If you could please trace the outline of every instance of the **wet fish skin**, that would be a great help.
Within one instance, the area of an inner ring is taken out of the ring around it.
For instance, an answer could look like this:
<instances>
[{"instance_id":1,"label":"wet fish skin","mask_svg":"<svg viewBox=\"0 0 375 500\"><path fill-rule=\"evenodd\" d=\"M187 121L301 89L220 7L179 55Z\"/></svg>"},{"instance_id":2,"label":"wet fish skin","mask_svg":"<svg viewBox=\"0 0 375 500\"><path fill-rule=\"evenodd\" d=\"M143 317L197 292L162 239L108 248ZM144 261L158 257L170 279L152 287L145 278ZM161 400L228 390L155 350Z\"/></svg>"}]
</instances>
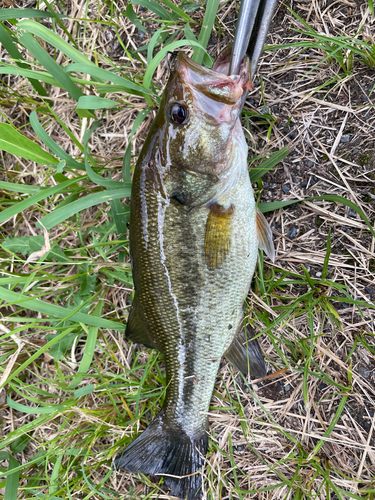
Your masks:
<instances>
[{"instance_id":1,"label":"wet fish skin","mask_svg":"<svg viewBox=\"0 0 375 500\"><path fill-rule=\"evenodd\" d=\"M130 239L135 296L126 332L128 338L159 350L164 354L167 384L165 400L161 412L145 431L116 458L115 466L129 471L162 475L172 494L190 500L201 498L201 477L199 473L207 447L207 414L217 373L222 356L228 351L243 327L243 304L248 292L256 263L259 243L255 202L247 168L247 146L239 119L243 89L248 83L246 62L240 75L232 77L199 66L180 53L163 95L162 101L135 168L131 202ZM264 363L258 353L253 358L264 372ZM235 353L247 352L242 334L240 348ZM178 106L185 107L186 117L181 124L173 119L183 119L184 113ZM181 479L170 476L190 476Z\"/></svg>"}]
</instances>

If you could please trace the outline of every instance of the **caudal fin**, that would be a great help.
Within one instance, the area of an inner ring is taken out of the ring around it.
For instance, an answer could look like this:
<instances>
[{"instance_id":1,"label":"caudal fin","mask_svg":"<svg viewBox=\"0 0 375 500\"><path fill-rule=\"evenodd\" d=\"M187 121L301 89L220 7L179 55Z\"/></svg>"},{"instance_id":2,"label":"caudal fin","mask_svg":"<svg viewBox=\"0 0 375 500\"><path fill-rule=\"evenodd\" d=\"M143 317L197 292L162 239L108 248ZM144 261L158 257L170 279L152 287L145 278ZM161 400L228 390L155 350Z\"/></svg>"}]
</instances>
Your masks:
<instances>
[{"instance_id":1,"label":"caudal fin","mask_svg":"<svg viewBox=\"0 0 375 500\"><path fill-rule=\"evenodd\" d=\"M162 411L142 434L123 451L117 455L114 464L114 468L124 469L130 472L158 475L163 475L165 484L169 489L171 494L176 496L183 500L199 500L202 496L202 479L200 471L203 467L203 456L206 452L208 439L205 432L192 436L187 435L184 431L172 429L166 422Z\"/></svg>"}]
</instances>

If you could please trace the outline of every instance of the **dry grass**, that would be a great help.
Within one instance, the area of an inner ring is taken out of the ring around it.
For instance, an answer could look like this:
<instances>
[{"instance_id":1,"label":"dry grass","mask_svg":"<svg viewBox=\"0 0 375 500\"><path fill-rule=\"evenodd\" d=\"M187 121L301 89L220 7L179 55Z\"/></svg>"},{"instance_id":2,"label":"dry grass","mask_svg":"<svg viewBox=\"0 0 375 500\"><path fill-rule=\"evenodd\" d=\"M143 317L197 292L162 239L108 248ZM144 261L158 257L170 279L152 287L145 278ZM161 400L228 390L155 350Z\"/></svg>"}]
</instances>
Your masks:
<instances>
[{"instance_id":1,"label":"dry grass","mask_svg":"<svg viewBox=\"0 0 375 500\"><path fill-rule=\"evenodd\" d=\"M261 335L260 342L269 364L269 377L262 381L245 380L225 362L221 365L209 414L211 439L203 485L210 499L365 498L374 497L375 449L375 343L375 240L361 218L346 206L322 200L296 204L269 214L277 252L276 265L267 262L260 268L248 299L248 319ZM156 415L163 393L163 366L156 354L125 342L120 331L99 329L91 366L79 387L95 387L87 394L76 394L69 388L84 355L88 327L82 324L78 338L59 361L47 349L0 391L0 412L3 446L25 433L30 438L26 447L6 447L24 468L21 473L17 498L167 498L172 498L147 479L122 472L111 473L111 458ZM290 144L293 152L257 185L265 202L335 194L346 198L362 208L374 227L375 153L374 71L354 59L353 68L346 74L320 50L288 47L265 52L259 67L262 83L249 96L244 122L248 129L250 157L266 155ZM101 316L125 324L132 286L128 273L122 282L103 271L116 269L119 250L128 263L126 238L113 232L104 241L102 230L110 217L106 203L82 211L79 220L66 221L49 229L49 240L68 252L68 263L52 260L24 267L25 255L0 251L2 277L26 277L14 290L42 294L45 302L66 306L78 295L74 308L90 297L89 307L97 304L96 291L104 301ZM127 6L122 0L108 4L78 0L70 3L64 24L82 53L106 70L118 66L124 74L139 82L145 70L146 52L139 52L139 60L130 59L117 39L116 30L128 51L148 42L160 23L148 21L144 35L123 15ZM46 333L60 333L59 324L45 321L45 315L18 305L1 303L0 354L3 381L46 344ZM109 169L113 180L121 180L121 164L136 115L147 106L142 96L106 94L121 104L117 109L99 111L100 126L89 140L90 154ZM373 45L375 33L366 3L343 1L318 3L298 0L289 5L315 30L328 36L357 36ZM9 120L29 138L36 139L28 119L38 100L26 79L3 75L1 121ZM15 156L2 154L1 180L36 186L55 186L54 170ZM2 224L2 237L35 236L41 234L35 223L64 199L59 194L35 205ZM308 41L300 21L280 3L267 40L274 46ZM54 111L82 143L83 123L74 111L75 103L64 90L52 86L49 95ZM233 38L235 14L233 1L220 4L215 31L207 48L212 57ZM82 154L56 121L47 117L43 123L48 134L74 158ZM131 152L136 159L155 113L153 109L137 130L131 142ZM6 397L29 407L63 405L50 413L34 414L20 411L8 405ZM154 83L161 90L168 73L164 60L155 72ZM330 283L321 283L330 229L332 250L327 271ZM190 14L199 24L191 26L197 37L204 12L201 8ZM26 195L2 192L2 207ZM140 19L157 19L155 15L134 5ZM94 246L102 241L113 246L114 252L102 253L111 246ZM83 191L95 192L95 184L88 181ZM1 465L8 469L7 457L0 455ZM79 275L94 277L83 285ZM33 2L23 2L17 7L35 7ZM0 478L0 496L5 493L5 483ZM9 58L2 48L1 61ZM338 286L346 287L347 299ZM63 54L56 61L66 64ZM35 279L43 279L35 289ZM24 52L25 60L34 59ZM304 273L304 265L313 286Z\"/></svg>"}]
</instances>

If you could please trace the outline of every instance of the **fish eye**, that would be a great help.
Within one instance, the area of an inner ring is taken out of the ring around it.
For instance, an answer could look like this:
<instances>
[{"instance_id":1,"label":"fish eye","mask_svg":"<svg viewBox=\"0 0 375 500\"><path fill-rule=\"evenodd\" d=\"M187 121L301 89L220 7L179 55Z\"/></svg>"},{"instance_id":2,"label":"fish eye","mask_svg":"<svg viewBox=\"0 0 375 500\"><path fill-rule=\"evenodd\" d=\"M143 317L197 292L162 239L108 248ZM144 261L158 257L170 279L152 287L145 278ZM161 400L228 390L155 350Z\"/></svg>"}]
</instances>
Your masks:
<instances>
[{"instance_id":1,"label":"fish eye","mask_svg":"<svg viewBox=\"0 0 375 500\"><path fill-rule=\"evenodd\" d=\"M184 104L180 103L174 103L170 108L169 113L170 121L171 121L176 124L181 125L187 122L188 118L188 110L186 106Z\"/></svg>"}]
</instances>

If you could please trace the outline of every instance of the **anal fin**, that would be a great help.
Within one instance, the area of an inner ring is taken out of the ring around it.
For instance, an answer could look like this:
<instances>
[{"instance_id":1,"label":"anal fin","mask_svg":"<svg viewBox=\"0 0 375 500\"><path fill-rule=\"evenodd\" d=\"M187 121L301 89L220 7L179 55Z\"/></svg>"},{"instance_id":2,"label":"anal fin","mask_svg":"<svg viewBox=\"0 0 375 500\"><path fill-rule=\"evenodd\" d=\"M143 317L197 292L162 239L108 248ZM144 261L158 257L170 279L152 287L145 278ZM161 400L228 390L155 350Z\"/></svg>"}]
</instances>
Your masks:
<instances>
[{"instance_id":1,"label":"anal fin","mask_svg":"<svg viewBox=\"0 0 375 500\"><path fill-rule=\"evenodd\" d=\"M250 375L255 378L264 378L267 374L266 365L260 348L257 339L253 339L254 335L252 328L249 325L246 329L242 328L233 341L231 345L224 355L229 362L236 368L244 374L247 375L250 367Z\"/></svg>"},{"instance_id":2,"label":"anal fin","mask_svg":"<svg viewBox=\"0 0 375 500\"><path fill-rule=\"evenodd\" d=\"M273 240L272 231L266 219L258 207L257 212L256 221L257 231L259 243L259 248L264 250L265 252L272 261L275 262L275 250Z\"/></svg>"},{"instance_id":3,"label":"anal fin","mask_svg":"<svg viewBox=\"0 0 375 500\"><path fill-rule=\"evenodd\" d=\"M207 264L210 269L214 269L223 263L229 252L231 240L231 221L234 210L233 204L228 209L216 203L211 208L207 221L205 236L205 255Z\"/></svg>"},{"instance_id":4,"label":"anal fin","mask_svg":"<svg viewBox=\"0 0 375 500\"><path fill-rule=\"evenodd\" d=\"M156 348L148 333L146 328L139 314L134 302L130 311L125 333L125 337L133 342L142 344L150 348Z\"/></svg>"}]
</instances>

